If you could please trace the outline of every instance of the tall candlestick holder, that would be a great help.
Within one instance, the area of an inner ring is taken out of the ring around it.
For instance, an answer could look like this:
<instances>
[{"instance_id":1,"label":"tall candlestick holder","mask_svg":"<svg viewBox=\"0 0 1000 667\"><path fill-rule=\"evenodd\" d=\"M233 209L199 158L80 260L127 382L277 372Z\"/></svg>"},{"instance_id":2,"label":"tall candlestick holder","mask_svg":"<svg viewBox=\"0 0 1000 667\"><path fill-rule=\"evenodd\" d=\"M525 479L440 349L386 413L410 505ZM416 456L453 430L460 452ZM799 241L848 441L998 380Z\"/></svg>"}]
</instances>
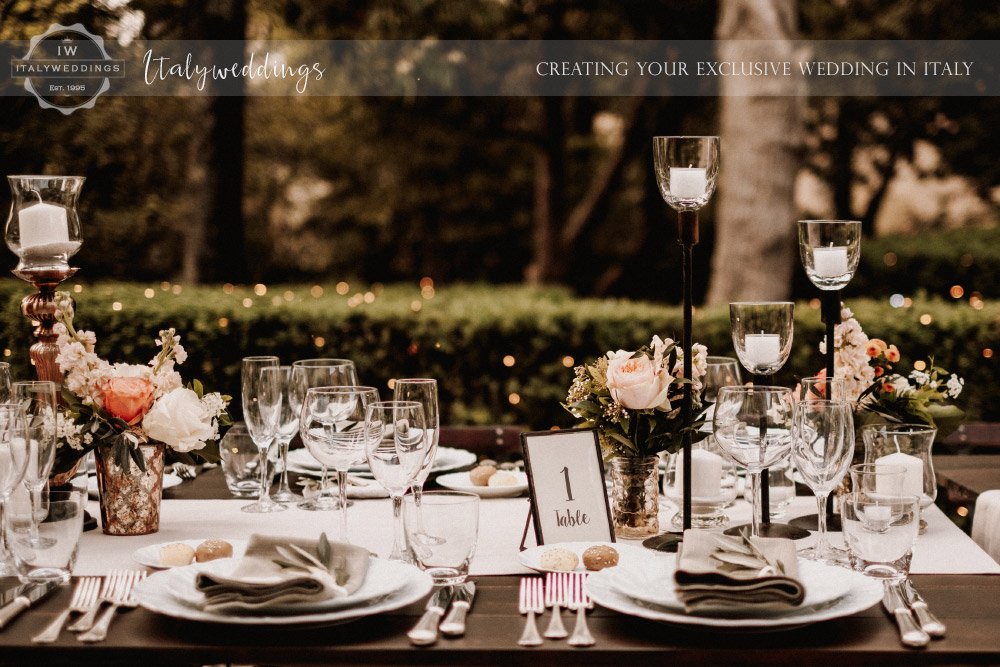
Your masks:
<instances>
[{"instance_id":1,"label":"tall candlestick holder","mask_svg":"<svg viewBox=\"0 0 1000 667\"><path fill-rule=\"evenodd\" d=\"M861 222L837 220L806 220L798 222L800 257L808 278L821 292L821 318L825 325L826 350L825 355L825 374L828 379L836 378L835 357L835 326L841 322L842 290L852 279L860 259ZM809 530L819 530L819 516L811 513L792 520L790 524ZM830 530L841 530L840 518L834 511L832 493L826 504L827 525ZM825 397L829 400L841 400L847 397L834 395L834 386L831 380L826 385Z\"/></svg>"},{"instance_id":2,"label":"tall candlestick holder","mask_svg":"<svg viewBox=\"0 0 1000 667\"><path fill-rule=\"evenodd\" d=\"M692 441L691 426L693 422L692 405L692 392L693 248L699 241L699 224L698 211L707 204L715 190L720 166L720 139L716 136L654 136L654 165L658 187L663 198L678 214L678 242L682 249L683 330L682 338L684 387L682 403L682 417L685 427L682 443L683 498L682 505L683 526L685 530L691 528L691 477Z\"/></svg>"},{"instance_id":3,"label":"tall candlestick holder","mask_svg":"<svg viewBox=\"0 0 1000 667\"><path fill-rule=\"evenodd\" d=\"M790 302L736 302L730 304L731 333L738 359L753 376L754 385L764 388L772 386L772 377L786 362L791 350L794 326L794 304ZM773 523L770 519L769 470L764 468L761 475L760 488L760 535L767 537L783 537L793 539L800 539L810 535L807 530L786 524ZM758 427L764 442L768 427L766 417L761 417ZM725 534L736 535L748 529L746 524L726 529Z\"/></svg>"},{"instance_id":4,"label":"tall candlestick holder","mask_svg":"<svg viewBox=\"0 0 1000 667\"><path fill-rule=\"evenodd\" d=\"M29 353L39 379L61 384L63 377L55 361L58 350L53 327L56 323L53 299L57 286L73 276L79 269L69 266L69 259L80 249L82 242L77 204L85 177L69 176L36 176L16 175L7 177L12 193L12 203L5 229L5 241L20 261L13 272L17 277L33 285L37 292L22 299L21 313L35 324L34 334L36 341L30 348Z\"/></svg>"}]
</instances>

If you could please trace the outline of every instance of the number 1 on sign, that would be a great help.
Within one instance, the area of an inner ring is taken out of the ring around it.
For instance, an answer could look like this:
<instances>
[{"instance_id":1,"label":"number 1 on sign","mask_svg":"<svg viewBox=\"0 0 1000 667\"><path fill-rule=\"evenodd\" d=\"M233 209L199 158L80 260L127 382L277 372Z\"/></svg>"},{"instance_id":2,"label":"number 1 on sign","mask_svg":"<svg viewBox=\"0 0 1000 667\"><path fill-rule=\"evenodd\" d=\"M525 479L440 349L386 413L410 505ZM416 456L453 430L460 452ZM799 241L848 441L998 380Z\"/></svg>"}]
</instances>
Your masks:
<instances>
[{"instance_id":1,"label":"number 1 on sign","mask_svg":"<svg viewBox=\"0 0 1000 667\"><path fill-rule=\"evenodd\" d=\"M574 499L572 494L572 490L570 481L568 468L564 466L564 467L560 472L564 475L567 494L567 501L573 501Z\"/></svg>"}]
</instances>

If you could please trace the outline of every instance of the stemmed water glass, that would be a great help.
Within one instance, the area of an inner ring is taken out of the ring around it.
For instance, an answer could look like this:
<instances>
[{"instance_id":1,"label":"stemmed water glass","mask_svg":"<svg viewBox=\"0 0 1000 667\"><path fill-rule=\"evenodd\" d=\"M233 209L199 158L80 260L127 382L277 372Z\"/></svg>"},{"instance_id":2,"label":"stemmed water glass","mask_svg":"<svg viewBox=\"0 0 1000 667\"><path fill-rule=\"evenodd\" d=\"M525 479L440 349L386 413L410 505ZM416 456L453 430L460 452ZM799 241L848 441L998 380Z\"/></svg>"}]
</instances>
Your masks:
<instances>
[{"instance_id":1,"label":"stemmed water glass","mask_svg":"<svg viewBox=\"0 0 1000 667\"><path fill-rule=\"evenodd\" d=\"M762 471L785 459L791 451L794 402L791 390L783 387L763 386L730 386L719 389L713 421L713 433L721 449L738 464L746 467L753 501L752 522L752 536L760 537L761 519L760 477Z\"/></svg>"},{"instance_id":2,"label":"stemmed water glass","mask_svg":"<svg viewBox=\"0 0 1000 667\"><path fill-rule=\"evenodd\" d=\"M6 362L0 362L0 404L9 402L10 398L12 381L12 375L10 369L10 364Z\"/></svg>"},{"instance_id":3,"label":"stemmed water glass","mask_svg":"<svg viewBox=\"0 0 1000 667\"><path fill-rule=\"evenodd\" d=\"M292 373L293 385L290 394L291 405L297 414L301 414L301 408L308 388L336 386L357 386L358 376L354 362L347 359L328 359L318 358L295 361L292 365ZM337 510L338 504L329 488L328 471L327 465L320 461L321 471L321 491L317 497L299 502L296 506L301 509L315 511Z\"/></svg>"},{"instance_id":4,"label":"stemmed water glass","mask_svg":"<svg viewBox=\"0 0 1000 667\"><path fill-rule=\"evenodd\" d=\"M288 507L272 500L269 495L270 481L268 471L268 451L276 439L281 404L280 371L278 358L274 356L245 357L242 362L242 397L244 421L251 438L259 451L259 468L261 472L261 492L257 502L241 507L242 511L253 513L267 513L283 511Z\"/></svg>"},{"instance_id":5,"label":"stemmed water glass","mask_svg":"<svg viewBox=\"0 0 1000 667\"><path fill-rule=\"evenodd\" d=\"M798 553L804 558L838 564L847 564L847 552L829 545L827 539L827 514L825 509L827 498L845 475L853 457L855 444L853 414L850 403L843 401L814 400L799 401L796 408L793 431L792 457L801 475L815 494L818 508L819 534L815 545Z\"/></svg>"},{"instance_id":6,"label":"stemmed water glass","mask_svg":"<svg viewBox=\"0 0 1000 667\"><path fill-rule=\"evenodd\" d=\"M422 405L414 401L384 401L370 404L367 408L365 426L365 447L367 460L375 479L391 494L394 520L393 547L388 559L408 562L409 557L406 551L401 512L403 495L417 476L424 461L428 442L426 432L427 424Z\"/></svg>"},{"instance_id":7,"label":"stemmed water glass","mask_svg":"<svg viewBox=\"0 0 1000 667\"><path fill-rule=\"evenodd\" d=\"M394 401L414 401L420 403L423 408L427 424L427 441L425 457L423 463L414 480L411 487L416 505L420 506L423 486L435 461L438 445L440 423L437 384L436 379L422 378L396 379L394 386Z\"/></svg>"},{"instance_id":8,"label":"stemmed water glass","mask_svg":"<svg viewBox=\"0 0 1000 667\"><path fill-rule=\"evenodd\" d=\"M349 467L366 459L364 427L368 405L377 402L379 398L376 388L363 386L344 386L340 387L318 387L308 389L303 402L300 419L302 439L311 454L323 465L332 467L337 471L341 514L339 541L348 542L347 519L347 481Z\"/></svg>"},{"instance_id":9,"label":"stemmed water glass","mask_svg":"<svg viewBox=\"0 0 1000 667\"><path fill-rule=\"evenodd\" d=\"M279 366L279 373L281 388L281 406L279 411L278 428L276 439L279 447L279 459L282 465L278 488L271 496L272 500L281 503L293 502L302 498L290 489L288 481L288 453L290 442L299 430L299 410L294 400L294 383L291 366Z\"/></svg>"},{"instance_id":10,"label":"stemmed water glass","mask_svg":"<svg viewBox=\"0 0 1000 667\"><path fill-rule=\"evenodd\" d=\"M13 383L11 387L12 401L22 406L26 419L26 431L28 438L28 460L23 482L29 492L32 517L29 536L30 545L34 548L50 548L52 542L38 535L38 522L45 518L44 496L56 454L56 419L57 401L55 384L50 381L27 381Z\"/></svg>"},{"instance_id":11,"label":"stemmed water glass","mask_svg":"<svg viewBox=\"0 0 1000 667\"><path fill-rule=\"evenodd\" d=\"M5 516L6 504L16 486L21 482L27 467L28 459L28 442L26 417L22 406L14 403L0 404L0 544L4 555L0 562L0 576L16 576L18 572L12 558L12 553L8 547L6 526L8 522Z\"/></svg>"}]
</instances>

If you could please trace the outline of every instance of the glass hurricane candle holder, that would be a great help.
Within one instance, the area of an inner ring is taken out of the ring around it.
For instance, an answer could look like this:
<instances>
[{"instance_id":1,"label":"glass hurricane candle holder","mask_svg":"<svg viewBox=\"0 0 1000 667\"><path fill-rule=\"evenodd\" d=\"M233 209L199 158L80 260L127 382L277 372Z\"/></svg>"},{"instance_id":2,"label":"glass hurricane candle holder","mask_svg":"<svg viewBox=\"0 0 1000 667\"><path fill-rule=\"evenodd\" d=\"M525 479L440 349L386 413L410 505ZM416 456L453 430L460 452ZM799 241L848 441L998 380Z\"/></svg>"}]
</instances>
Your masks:
<instances>
[{"instance_id":1,"label":"glass hurricane candle holder","mask_svg":"<svg viewBox=\"0 0 1000 667\"><path fill-rule=\"evenodd\" d=\"M873 424L862 427L861 431L865 449L864 463L885 465L902 466L904 470L902 495L918 496L921 511L933 504L937 496L937 486L931 451L938 430L931 426L915 424ZM926 521L920 518L920 533L925 532L927 527Z\"/></svg>"},{"instance_id":2,"label":"glass hurricane candle holder","mask_svg":"<svg viewBox=\"0 0 1000 667\"><path fill-rule=\"evenodd\" d=\"M69 260L82 246L82 238L77 203L85 178L76 176L37 176L16 175L7 177L12 193L12 203L5 230L5 239L8 246L19 259L18 271L41 271L64 270L69 268Z\"/></svg>"},{"instance_id":3,"label":"glass hurricane candle holder","mask_svg":"<svg viewBox=\"0 0 1000 667\"><path fill-rule=\"evenodd\" d=\"M724 455L712 435L692 446L692 471L691 528L704 529L728 526L730 521L724 510L737 496L737 474L732 459ZM682 453L669 455L664 480L664 496L679 508L683 499L683 467L681 463ZM683 513L679 512L671 518L671 527L681 530L683 523Z\"/></svg>"},{"instance_id":4,"label":"glass hurricane candle holder","mask_svg":"<svg viewBox=\"0 0 1000 667\"><path fill-rule=\"evenodd\" d=\"M720 139L716 136L654 136L654 163L657 182L661 195L668 205L679 211L695 211L706 205L714 192L720 168Z\"/></svg>"},{"instance_id":5,"label":"glass hurricane candle holder","mask_svg":"<svg viewBox=\"0 0 1000 667\"><path fill-rule=\"evenodd\" d=\"M798 222L800 256L807 275L812 283L821 290L832 291L840 290L848 284L853 277L859 262L862 231L860 221L824 220L806 220Z\"/></svg>"},{"instance_id":6,"label":"glass hurricane candle holder","mask_svg":"<svg viewBox=\"0 0 1000 667\"><path fill-rule=\"evenodd\" d=\"M772 375L784 365L790 353L793 335L794 304L790 302L736 302L730 304L731 329L733 341L739 360L748 371L756 375Z\"/></svg>"}]
</instances>

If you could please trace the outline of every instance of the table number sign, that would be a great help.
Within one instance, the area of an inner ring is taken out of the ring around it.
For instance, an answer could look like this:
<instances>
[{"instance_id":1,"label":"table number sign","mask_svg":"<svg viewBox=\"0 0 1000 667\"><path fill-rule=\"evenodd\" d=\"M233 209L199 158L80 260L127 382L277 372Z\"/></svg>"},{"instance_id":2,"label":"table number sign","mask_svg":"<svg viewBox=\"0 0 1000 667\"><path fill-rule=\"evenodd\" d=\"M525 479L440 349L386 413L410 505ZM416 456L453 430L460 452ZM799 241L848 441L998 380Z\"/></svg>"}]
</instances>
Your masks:
<instances>
[{"instance_id":1,"label":"table number sign","mask_svg":"<svg viewBox=\"0 0 1000 667\"><path fill-rule=\"evenodd\" d=\"M533 521L537 544L577 541L615 541L611 514L606 492L603 461L596 431L592 429L569 429L563 430L524 433L521 437L531 502L529 521Z\"/></svg>"}]
</instances>

